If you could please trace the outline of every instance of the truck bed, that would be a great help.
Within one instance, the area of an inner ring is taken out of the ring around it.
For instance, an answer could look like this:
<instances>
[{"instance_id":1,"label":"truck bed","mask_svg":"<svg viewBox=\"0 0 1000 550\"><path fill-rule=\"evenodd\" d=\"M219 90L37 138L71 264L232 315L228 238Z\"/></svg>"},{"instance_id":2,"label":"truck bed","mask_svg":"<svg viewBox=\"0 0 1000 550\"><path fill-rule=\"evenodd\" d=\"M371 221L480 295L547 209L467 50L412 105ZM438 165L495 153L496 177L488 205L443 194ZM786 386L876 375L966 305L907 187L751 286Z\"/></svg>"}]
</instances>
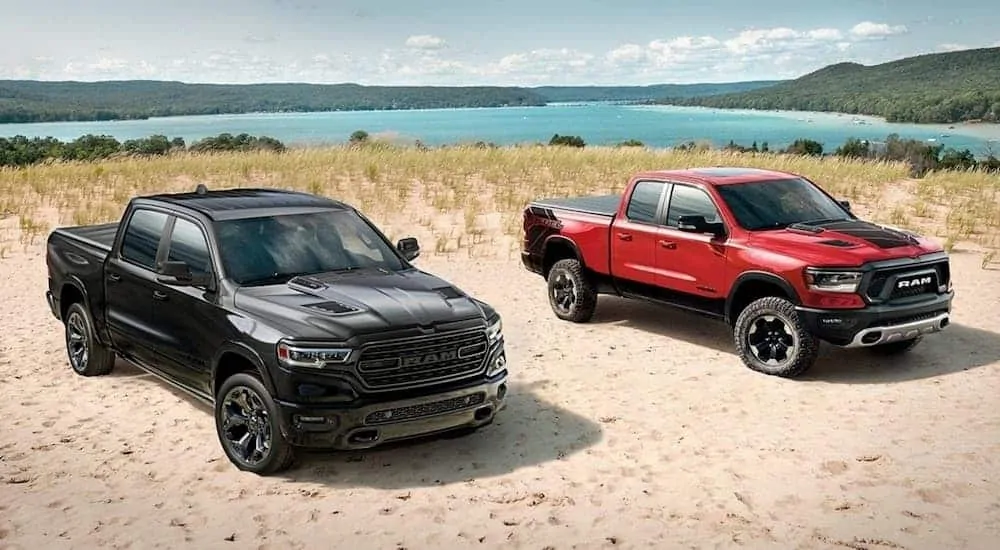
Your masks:
<instances>
[{"instance_id":1,"label":"truck bed","mask_svg":"<svg viewBox=\"0 0 1000 550\"><path fill-rule=\"evenodd\" d=\"M536 200L531 203L534 206L545 208L554 208L578 212L595 215L611 217L615 215L621 201L621 195L615 194L610 195L590 196L559 198L555 198Z\"/></svg>"},{"instance_id":2,"label":"truck bed","mask_svg":"<svg viewBox=\"0 0 1000 550\"><path fill-rule=\"evenodd\" d=\"M105 224L74 226L61 228L57 230L84 242L90 245L106 252L110 252L118 230L119 222L114 222Z\"/></svg>"}]
</instances>

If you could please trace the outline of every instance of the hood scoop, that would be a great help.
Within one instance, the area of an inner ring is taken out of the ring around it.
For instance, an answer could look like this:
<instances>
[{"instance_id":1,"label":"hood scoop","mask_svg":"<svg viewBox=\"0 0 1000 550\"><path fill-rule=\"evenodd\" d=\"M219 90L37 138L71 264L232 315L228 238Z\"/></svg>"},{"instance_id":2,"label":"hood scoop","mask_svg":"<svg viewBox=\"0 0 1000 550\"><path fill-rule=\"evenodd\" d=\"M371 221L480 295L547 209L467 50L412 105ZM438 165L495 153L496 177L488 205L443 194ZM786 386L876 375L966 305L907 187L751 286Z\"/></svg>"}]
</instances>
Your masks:
<instances>
[{"instance_id":1,"label":"hood scoop","mask_svg":"<svg viewBox=\"0 0 1000 550\"><path fill-rule=\"evenodd\" d=\"M457 289L451 286L444 287L432 289L437 292L447 299L453 299L462 298L463 296Z\"/></svg>"},{"instance_id":2,"label":"hood scoop","mask_svg":"<svg viewBox=\"0 0 1000 550\"><path fill-rule=\"evenodd\" d=\"M825 228L813 225L810 225L802 223L795 223L788 226L787 229L796 232L810 234L815 235L824 232Z\"/></svg>"},{"instance_id":3,"label":"hood scoop","mask_svg":"<svg viewBox=\"0 0 1000 550\"><path fill-rule=\"evenodd\" d=\"M346 304L340 301L330 299L321 292L329 288L327 284L310 276L299 276L289 280L286 284L287 287L298 292L311 296L324 299L324 301L304 304L303 307L321 312L326 315L343 315L362 311L361 308Z\"/></svg>"},{"instance_id":4,"label":"hood scoop","mask_svg":"<svg viewBox=\"0 0 1000 550\"><path fill-rule=\"evenodd\" d=\"M828 240L819 241L819 244L824 244L830 246L846 248L856 247L861 245L839 239L830 239Z\"/></svg>"},{"instance_id":5,"label":"hood scoop","mask_svg":"<svg viewBox=\"0 0 1000 550\"><path fill-rule=\"evenodd\" d=\"M360 311L359 309L336 301L326 301L324 302L320 302L308 304L303 306L312 309L317 310L329 315L341 315Z\"/></svg>"}]
</instances>

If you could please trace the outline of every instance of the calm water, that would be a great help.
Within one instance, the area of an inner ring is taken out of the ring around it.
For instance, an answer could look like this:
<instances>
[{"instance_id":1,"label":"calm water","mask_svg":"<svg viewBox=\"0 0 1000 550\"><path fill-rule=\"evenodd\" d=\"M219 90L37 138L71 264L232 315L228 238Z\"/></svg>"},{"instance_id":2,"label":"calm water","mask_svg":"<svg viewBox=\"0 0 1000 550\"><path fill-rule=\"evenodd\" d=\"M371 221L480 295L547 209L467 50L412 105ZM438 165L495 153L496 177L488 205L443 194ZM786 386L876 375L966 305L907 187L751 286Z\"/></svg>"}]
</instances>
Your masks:
<instances>
[{"instance_id":1,"label":"calm water","mask_svg":"<svg viewBox=\"0 0 1000 550\"><path fill-rule=\"evenodd\" d=\"M544 107L482 109L448 109L401 111L225 115L175 117L135 121L17 124L0 124L0 136L26 135L71 140L88 133L110 135L122 140L161 134L190 141L224 132L271 136L290 144L315 144L343 142L357 129L405 140L420 140L429 145L481 140L504 144L524 142L547 142L554 133L582 136L589 145L613 144L628 139L638 139L650 146L665 147L692 140L708 140L720 146L733 140L742 145L767 141L772 149L784 147L799 137L816 139L830 152L850 137L879 141L894 132L905 138L924 140L932 139L949 147L969 150L981 156L989 149L1000 155L1000 125L930 125L890 124L875 118L833 114L790 112L762 112L662 106L633 106L606 104L561 104Z\"/></svg>"}]
</instances>

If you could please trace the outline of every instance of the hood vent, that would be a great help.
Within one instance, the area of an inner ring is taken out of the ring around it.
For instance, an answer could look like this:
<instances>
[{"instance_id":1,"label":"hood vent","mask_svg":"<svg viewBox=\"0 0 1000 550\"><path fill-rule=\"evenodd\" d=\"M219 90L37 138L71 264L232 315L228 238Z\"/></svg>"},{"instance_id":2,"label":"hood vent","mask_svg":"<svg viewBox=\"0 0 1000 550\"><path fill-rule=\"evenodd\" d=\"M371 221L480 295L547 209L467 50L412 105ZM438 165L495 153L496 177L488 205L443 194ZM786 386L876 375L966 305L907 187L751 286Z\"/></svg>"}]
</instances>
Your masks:
<instances>
[{"instance_id":1,"label":"hood vent","mask_svg":"<svg viewBox=\"0 0 1000 550\"><path fill-rule=\"evenodd\" d=\"M433 289L447 299L455 299L460 298L463 296L456 288L449 286Z\"/></svg>"},{"instance_id":2,"label":"hood vent","mask_svg":"<svg viewBox=\"0 0 1000 550\"><path fill-rule=\"evenodd\" d=\"M321 302L306 304L305 307L321 311L321 312L332 315L340 315L359 311L358 309L335 301L324 301L326 302Z\"/></svg>"},{"instance_id":3,"label":"hood vent","mask_svg":"<svg viewBox=\"0 0 1000 550\"><path fill-rule=\"evenodd\" d=\"M854 247L860 245L846 241L838 239L833 239L829 240L819 241L819 244L823 244L831 246L840 247Z\"/></svg>"}]
</instances>

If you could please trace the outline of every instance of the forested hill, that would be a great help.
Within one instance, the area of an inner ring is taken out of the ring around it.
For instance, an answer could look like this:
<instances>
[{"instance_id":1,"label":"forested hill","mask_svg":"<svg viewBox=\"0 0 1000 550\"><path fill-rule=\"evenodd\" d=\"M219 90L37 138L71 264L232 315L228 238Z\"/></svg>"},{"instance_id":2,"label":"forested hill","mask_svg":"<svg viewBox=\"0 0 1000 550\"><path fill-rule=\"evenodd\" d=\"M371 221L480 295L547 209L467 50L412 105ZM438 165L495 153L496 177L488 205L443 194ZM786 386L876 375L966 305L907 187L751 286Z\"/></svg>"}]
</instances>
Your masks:
<instances>
[{"instance_id":1,"label":"forested hill","mask_svg":"<svg viewBox=\"0 0 1000 550\"><path fill-rule=\"evenodd\" d=\"M627 101L648 100L665 97L694 97L746 91L772 86L783 81L770 80L723 83L661 84L642 86L542 86L529 89L539 94L549 102L599 101Z\"/></svg>"},{"instance_id":2,"label":"forested hill","mask_svg":"<svg viewBox=\"0 0 1000 550\"><path fill-rule=\"evenodd\" d=\"M290 112L520 106L540 106L552 102L610 100L647 100L670 95L685 97L746 90L773 84L769 82L608 87L437 87L365 86L354 84L319 85L298 83L238 85L194 84L166 81L114 81L94 82L0 81L0 123L132 119L166 116L268 112Z\"/></svg>"},{"instance_id":3,"label":"forested hill","mask_svg":"<svg viewBox=\"0 0 1000 550\"><path fill-rule=\"evenodd\" d=\"M539 106L547 103L539 94L528 89L511 87L391 87L344 84L321 85L300 83L235 85L198 84L164 81L110 81L94 82L0 81L0 123L89 120L135 119L162 116L247 113L252 112L300 112L354 110L521 106Z\"/></svg>"},{"instance_id":4,"label":"forested hill","mask_svg":"<svg viewBox=\"0 0 1000 550\"><path fill-rule=\"evenodd\" d=\"M767 110L800 110L838 112L881 116L892 122L945 123L974 120L1000 123L1000 47L995 47L915 56L873 66L845 63L831 65L797 79L782 82L770 87L744 92L692 98L670 97L654 101L662 104L689 105L722 108L743 108Z\"/></svg>"}]
</instances>

